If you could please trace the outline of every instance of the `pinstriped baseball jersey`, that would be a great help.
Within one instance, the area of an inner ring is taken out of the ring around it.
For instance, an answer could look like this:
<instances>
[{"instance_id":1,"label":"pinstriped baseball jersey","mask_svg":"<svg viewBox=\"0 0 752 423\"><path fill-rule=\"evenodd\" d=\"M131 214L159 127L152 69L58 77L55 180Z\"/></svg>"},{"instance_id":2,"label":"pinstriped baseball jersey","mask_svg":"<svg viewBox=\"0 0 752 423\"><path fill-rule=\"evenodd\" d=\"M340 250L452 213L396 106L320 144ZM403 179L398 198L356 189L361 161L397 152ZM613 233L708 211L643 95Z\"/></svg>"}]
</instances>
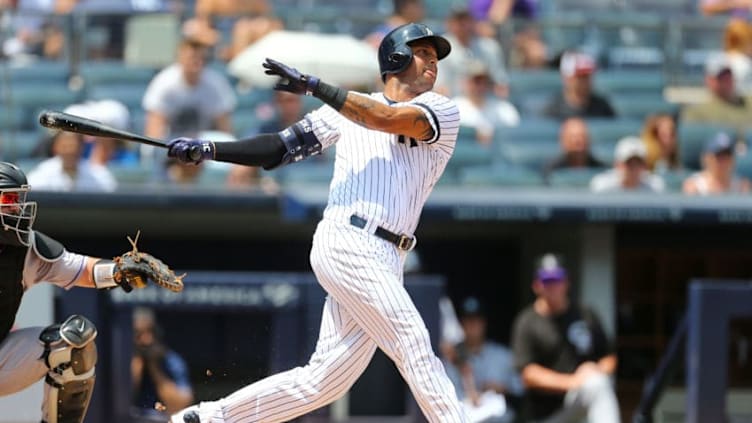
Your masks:
<instances>
[{"instance_id":1,"label":"pinstriped baseball jersey","mask_svg":"<svg viewBox=\"0 0 752 423\"><path fill-rule=\"evenodd\" d=\"M447 98L434 92L426 92L406 103L393 103L381 93L374 93L369 96L378 101L396 106L409 104L421 109L432 126L434 134L432 139L422 142L402 136L368 129L347 119L327 105L309 114L314 131L324 149L336 143L337 149L328 203L323 217L341 221L350 217L353 213L367 217L376 224L397 233L413 233L417 225L423 205L442 173L454 150L459 124L459 114L453 102Z\"/></svg>"},{"instance_id":2,"label":"pinstriped baseball jersey","mask_svg":"<svg viewBox=\"0 0 752 423\"><path fill-rule=\"evenodd\" d=\"M253 383L222 399L192 407L202 423L279 423L288 421L332 402L346 393L366 368L378 346L392 359L413 393L429 423L465 423L467 418L441 363L434 353L427 328L403 284L403 267L407 253L394 244L374 235L373 226L380 226L392 232L411 234L416 228L422 208L453 152L459 126L459 113L451 100L432 92L427 92L406 103L421 110L433 129L433 138L424 142L393 134L367 129L347 119L330 107L325 106L307 115L306 119L324 149L338 143L327 207L315 233L310 257L312 268L319 282L328 294L316 349L307 364ZM369 224L369 228L355 226L349 218L355 213ZM369 96L382 103L394 105L381 92ZM180 423L185 411L173 416L173 423Z\"/></svg>"}]
</instances>

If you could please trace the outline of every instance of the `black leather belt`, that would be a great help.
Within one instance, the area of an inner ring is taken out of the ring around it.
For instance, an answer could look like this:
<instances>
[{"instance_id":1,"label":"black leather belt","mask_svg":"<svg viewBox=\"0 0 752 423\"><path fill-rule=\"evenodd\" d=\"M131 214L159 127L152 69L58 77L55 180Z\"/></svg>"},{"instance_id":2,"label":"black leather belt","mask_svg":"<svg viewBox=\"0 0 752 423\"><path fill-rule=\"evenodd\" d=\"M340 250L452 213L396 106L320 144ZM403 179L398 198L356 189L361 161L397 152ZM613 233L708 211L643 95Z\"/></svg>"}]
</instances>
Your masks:
<instances>
[{"instance_id":1,"label":"black leather belt","mask_svg":"<svg viewBox=\"0 0 752 423\"><path fill-rule=\"evenodd\" d=\"M394 233L380 226L378 226L373 234L383 239L396 245L398 249L405 251L410 251L416 246L416 239L403 234L402 235ZM363 229L367 226L367 220L357 215L353 214L350 218L351 225Z\"/></svg>"}]
</instances>

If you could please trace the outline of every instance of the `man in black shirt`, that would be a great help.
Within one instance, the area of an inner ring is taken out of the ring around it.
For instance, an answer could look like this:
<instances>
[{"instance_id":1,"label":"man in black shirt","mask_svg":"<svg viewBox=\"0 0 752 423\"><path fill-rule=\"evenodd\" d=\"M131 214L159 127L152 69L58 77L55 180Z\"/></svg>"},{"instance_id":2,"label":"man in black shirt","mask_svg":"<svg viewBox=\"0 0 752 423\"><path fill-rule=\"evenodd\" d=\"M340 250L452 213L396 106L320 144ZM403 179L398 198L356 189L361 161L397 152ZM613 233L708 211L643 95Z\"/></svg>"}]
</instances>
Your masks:
<instances>
[{"instance_id":1,"label":"man in black shirt","mask_svg":"<svg viewBox=\"0 0 752 423\"><path fill-rule=\"evenodd\" d=\"M596 67L595 61L589 56L583 53L575 52L568 52L561 55L560 70L563 86L562 91L555 95L544 108L543 112L545 116L556 119L564 119L574 116L588 118L600 117L605 118L612 118L617 115L607 99L593 92L592 87L592 75L595 71Z\"/></svg>"},{"instance_id":2,"label":"man in black shirt","mask_svg":"<svg viewBox=\"0 0 752 423\"><path fill-rule=\"evenodd\" d=\"M585 418L588 423L612 423L620 421L618 405L610 379L616 369L617 359L596 315L586 307L571 304L568 298L569 283L566 270L561 266L557 257L547 253L541 260L532 285L536 296L534 303L521 312L514 321L512 343L516 364L521 373L526 390L526 408L530 418L537 422L553 423L578 422Z\"/></svg>"},{"instance_id":3,"label":"man in black shirt","mask_svg":"<svg viewBox=\"0 0 752 423\"><path fill-rule=\"evenodd\" d=\"M596 169L601 168L605 169L606 165L597 159L593 154L590 148L590 136L586 121L584 119L576 117L571 117L563 121L560 127L559 134L559 140L561 151L559 155L550 162L545 165L543 171L546 182L550 183L551 173L561 169Z\"/></svg>"}]
</instances>

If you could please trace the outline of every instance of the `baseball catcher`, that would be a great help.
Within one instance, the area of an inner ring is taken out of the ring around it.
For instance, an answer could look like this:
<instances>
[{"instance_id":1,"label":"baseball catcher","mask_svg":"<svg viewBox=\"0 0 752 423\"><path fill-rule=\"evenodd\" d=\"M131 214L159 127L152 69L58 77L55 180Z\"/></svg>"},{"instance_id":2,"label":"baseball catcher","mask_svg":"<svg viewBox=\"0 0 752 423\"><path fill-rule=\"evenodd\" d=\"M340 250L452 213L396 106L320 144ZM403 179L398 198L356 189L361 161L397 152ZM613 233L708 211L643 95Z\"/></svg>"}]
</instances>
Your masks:
<instances>
[{"instance_id":1,"label":"baseball catcher","mask_svg":"<svg viewBox=\"0 0 752 423\"><path fill-rule=\"evenodd\" d=\"M42 233L31 229L36 215L37 204L26 200L30 188L24 173L13 163L0 162L0 371L4 376L0 381L0 397L22 390L42 378L46 381L41 419L45 423L83 423L94 385L97 352L94 340L98 332L93 323L82 315L72 315L63 322L46 327L34 327L11 330L24 292L36 284L45 281L70 290L73 286L103 289L121 288L127 291L144 287L150 281L173 291L182 289L182 277L177 276L161 261L136 249L136 241L132 241L132 250L112 260L96 258L68 251L61 243Z\"/></svg>"}]
</instances>

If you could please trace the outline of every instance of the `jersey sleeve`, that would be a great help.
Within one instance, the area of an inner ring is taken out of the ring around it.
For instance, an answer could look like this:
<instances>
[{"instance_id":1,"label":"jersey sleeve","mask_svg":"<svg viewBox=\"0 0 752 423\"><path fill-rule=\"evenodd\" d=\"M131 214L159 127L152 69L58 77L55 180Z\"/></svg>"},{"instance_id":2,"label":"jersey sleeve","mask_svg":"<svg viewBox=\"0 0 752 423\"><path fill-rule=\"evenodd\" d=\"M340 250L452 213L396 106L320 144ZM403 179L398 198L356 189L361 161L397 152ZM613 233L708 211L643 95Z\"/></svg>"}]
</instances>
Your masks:
<instances>
[{"instance_id":1,"label":"jersey sleeve","mask_svg":"<svg viewBox=\"0 0 752 423\"><path fill-rule=\"evenodd\" d=\"M421 109L431 125L434 131L433 138L423 141L428 144L434 144L453 145L456 141L459 128L459 112L455 102L444 96L434 92L425 92L406 104L417 106Z\"/></svg>"},{"instance_id":2,"label":"jersey sleeve","mask_svg":"<svg viewBox=\"0 0 752 423\"><path fill-rule=\"evenodd\" d=\"M327 148L335 144L339 139L341 134L339 121L344 118L330 106L325 105L307 114L306 117L311 123L314 134L321 144L323 149Z\"/></svg>"},{"instance_id":3,"label":"jersey sleeve","mask_svg":"<svg viewBox=\"0 0 752 423\"><path fill-rule=\"evenodd\" d=\"M66 289L72 288L83 270L86 260L86 256L68 251L64 251L61 257L53 261L47 260L37 255L33 248L29 248L25 261L25 265L23 273L23 282L26 290L35 284L42 282L46 282L54 284Z\"/></svg>"}]
</instances>

